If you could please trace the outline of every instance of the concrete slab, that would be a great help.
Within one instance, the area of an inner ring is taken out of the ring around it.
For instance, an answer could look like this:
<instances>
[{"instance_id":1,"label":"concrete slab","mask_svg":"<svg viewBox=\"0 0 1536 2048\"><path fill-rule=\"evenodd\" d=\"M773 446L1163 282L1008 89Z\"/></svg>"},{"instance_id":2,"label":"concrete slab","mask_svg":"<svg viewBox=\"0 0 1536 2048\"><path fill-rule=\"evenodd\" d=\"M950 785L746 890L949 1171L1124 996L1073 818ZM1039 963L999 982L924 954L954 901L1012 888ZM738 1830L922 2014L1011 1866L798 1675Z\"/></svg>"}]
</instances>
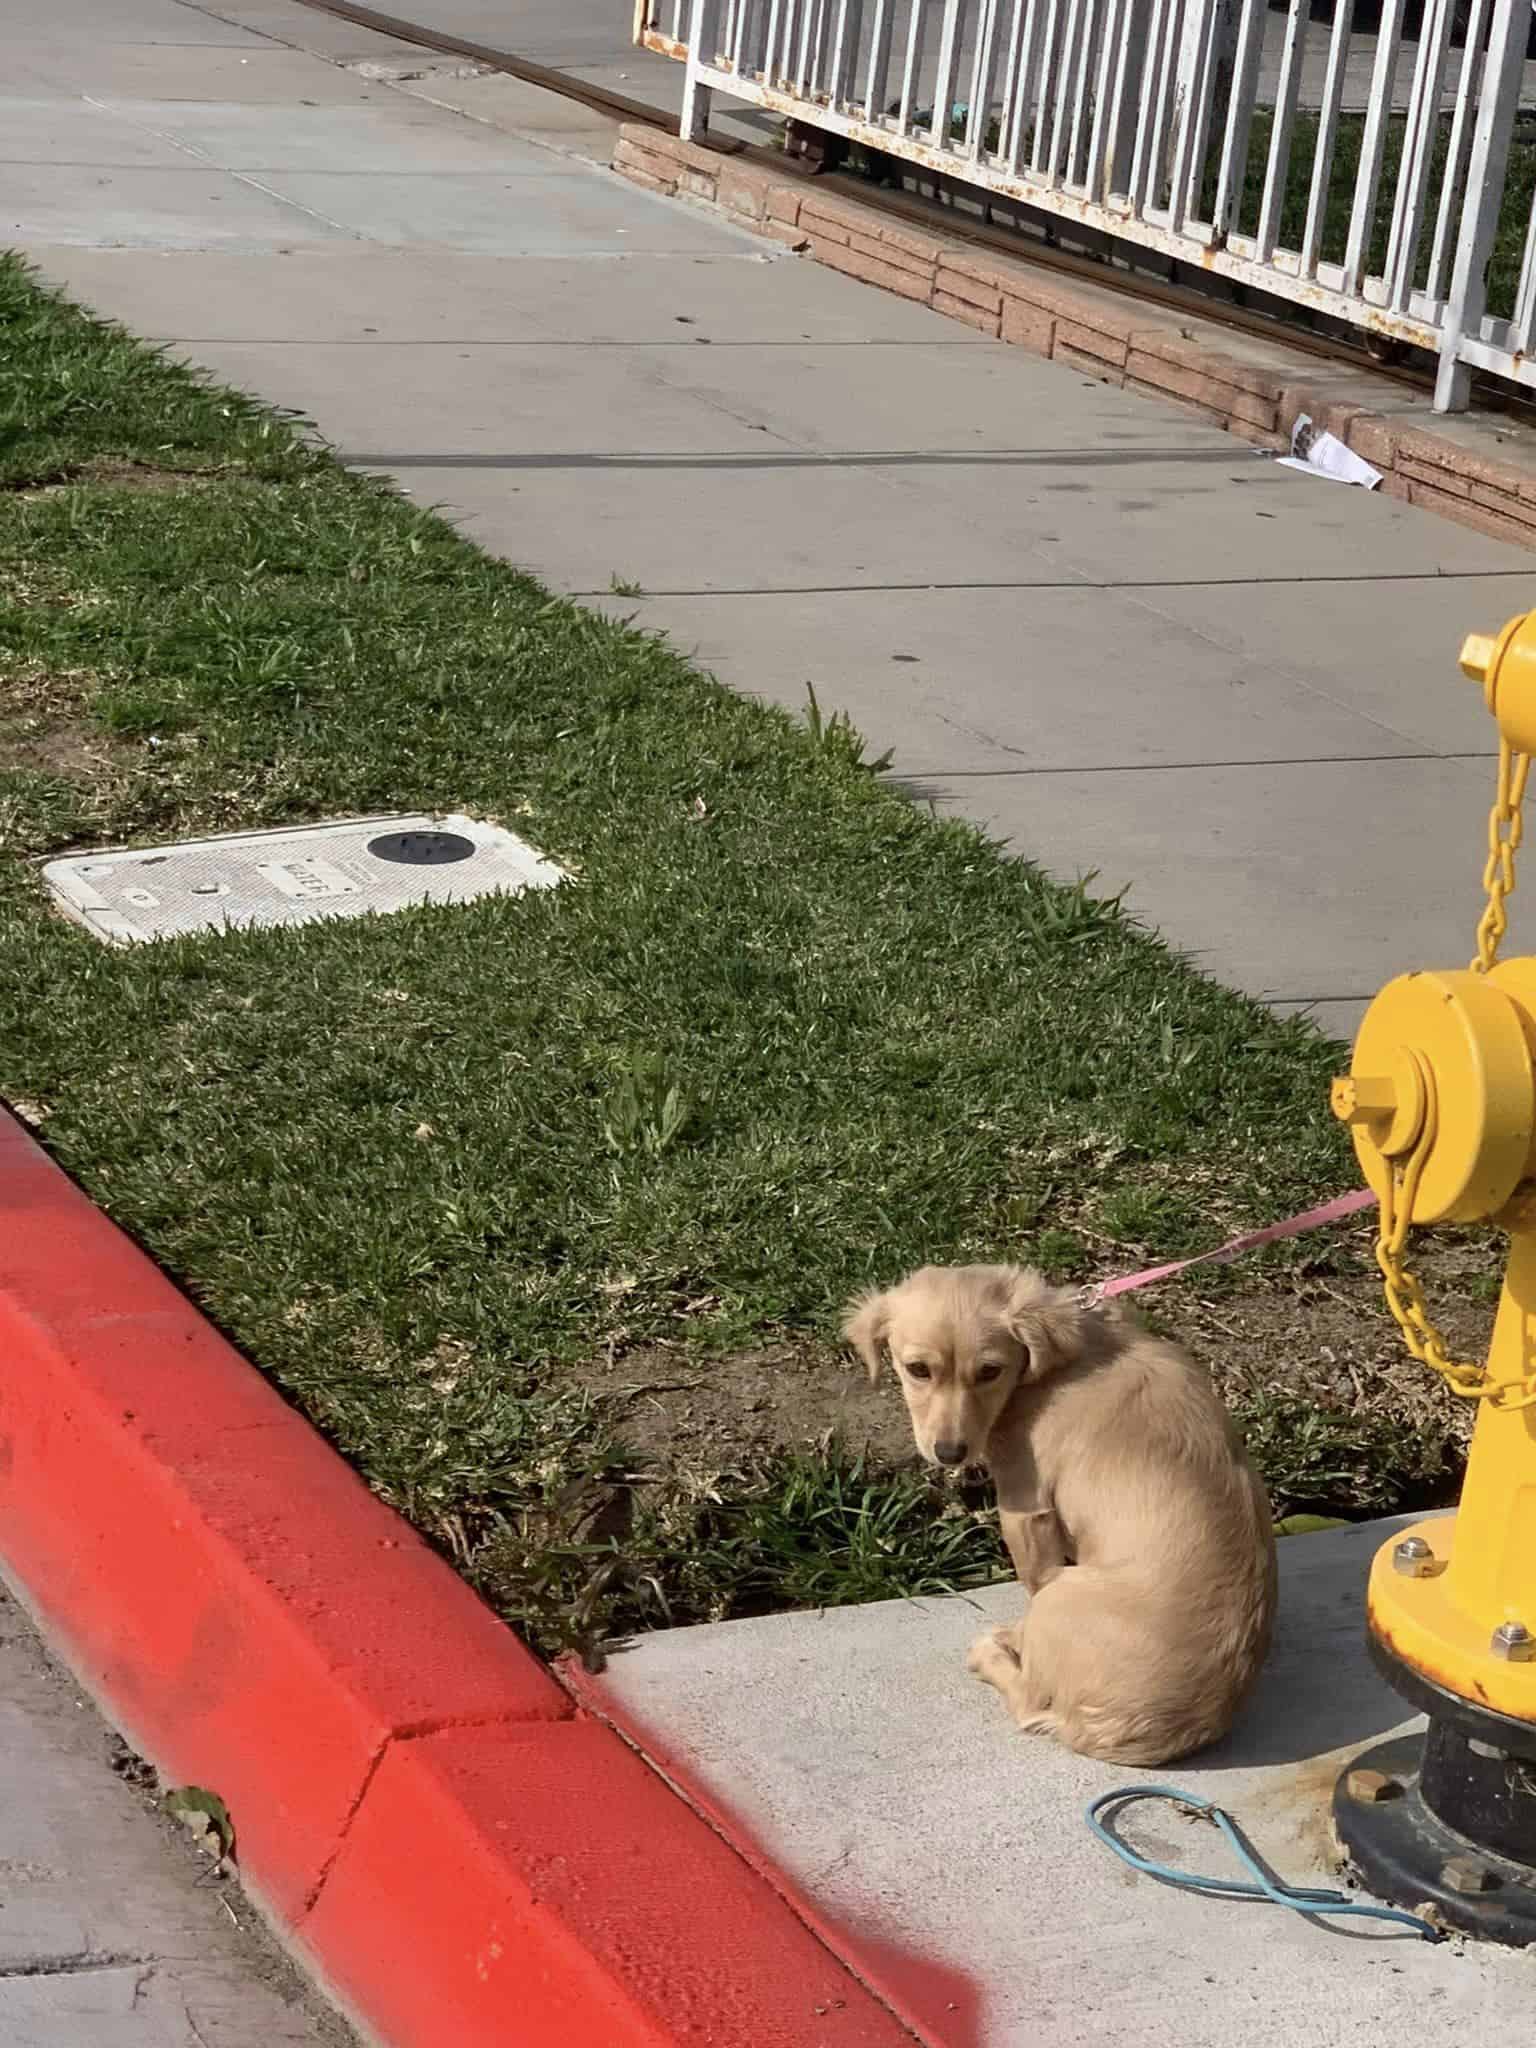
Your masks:
<instances>
[{"instance_id":1,"label":"concrete slab","mask_svg":"<svg viewBox=\"0 0 1536 2048\"><path fill-rule=\"evenodd\" d=\"M392 343L561 341L575 349L644 343L681 349L814 342L842 347L893 347L920 340L931 350L984 348L982 337L948 326L923 310L824 272L835 288L806 297L784 275L783 264L740 249L709 255L619 257L603 263L554 256L531 258L360 243L348 248L196 253L41 248L37 258L62 282L143 335L159 340L269 342L350 340Z\"/></svg>"},{"instance_id":2,"label":"concrete slab","mask_svg":"<svg viewBox=\"0 0 1536 2048\"><path fill-rule=\"evenodd\" d=\"M25 44L27 66L34 75L52 84L57 92L173 102L282 105L319 97L335 103L364 103L386 97L388 89L369 85L332 66L319 67L314 59L243 33L227 49L177 46L163 43L78 40L62 43L41 40Z\"/></svg>"},{"instance_id":3,"label":"concrete slab","mask_svg":"<svg viewBox=\"0 0 1536 2048\"><path fill-rule=\"evenodd\" d=\"M802 593L788 609L777 596L654 599L628 606L642 625L666 634L731 686L799 711L811 681L824 710L845 709L877 752L892 748L896 772L927 778L961 772L1009 772L1293 759L1365 758L1418 752L1417 744L1378 720L1346 709L1257 656L1237 655L1142 604L1135 593L1101 592L1094 607L1093 668L1083 669L1082 594L1076 589L1024 588L1009 590L890 591L872 619L866 592Z\"/></svg>"},{"instance_id":4,"label":"concrete slab","mask_svg":"<svg viewBox=\"0 0 1536 2048\"><path fill-rule=\"evenodd\" d=\"M8 2048L267 2048L344 2048L354 2037L271 1946L235 1885L209 1882L210 1868L109 1767L113 1740L71 1680L48 1659L18 1607L0 1590L0 1803L5 1815L0 1884L0 2041Z\"/></svg>"},{"instance_id":5,"label":"concrete slab","mask_svg":"<svg viewBox=\"0 0 1536 2048\"><path fill-rule=\"evenodd\" d=\"M615 256L638 252L708 254L737 249L750 259L762 261L761 244L699 212L654 206L647 195L613 175L573 169L525 180L518 165L489 175L428 176L288 172L265 181L290 202L375 241L476 250L505 255Z\"/></svg>"},{"instance_id":6,"label":"concrete slab","mask_svg":"<svg viewBox=\"0 0 1536 2048\"><path fill-rule=\"evenodd\" d=\"M329 172L395 174L408 162L412 178L451 172L545 175L554 167L549 152L420 102L404 102L393 93L386 104L315 99L311 105L148 99L129 101L103 96L104 108L132 119L181 148L224 168L254 172L279 181L295 173Z\"/></svg>"},{"instance_id":7,"label":"concrete slab","mask_svg":"<svg viewBox=\"0 0 1536 2048\"><path fill-rule=\"evenodd\" d=\"M546 263L538 269L534 311L550 330L582 344L680 346L687 352L712 348L761 356L776 348L902 348L921 344L935 378L959 351L969 356L989 346L981 336L941 321L927 310L830 273L835 289L808 293L799 288L799 262L784 254L765 263L744 263L738 250L728 262L717 256L674 262L662 268L634 263L598 272L589 265ZM672 373L679 384L729 400L737 386L708 382L701 354L683 375L680 364Z\"/></svg>"},{"instance_id":8,"label":"concrete slab","mask_svg":"<svg viewBox=\"0 0 1536 2048\"><path fill-rule=\"evenodd\" d=\"M532 18L524 6L511 13L504 5L458 7L453 0L413 0L410 20L602 86L620 95L675 114L680 108L684 79L682 65L631 44L629 11L609 8L606 0L563 0ZM376 35L292 0L215 0L220 17L350 66L390 66L408 86L413 73L428 94L480 118L485 104L505 105L497 85L543 99L544 106L530 108L525 133L565 133L578 153L606 165L612 149L601 144L617 127L592 111L521 86L503 74L480 81L450 80L462 60L424 46ZM782 134L783 120L738 103L717 99L711 127L721 135L762 143ZM461 89L483 83L489 89L484 94Z\"/></svg>"},{"instance_id":9,"label":"concrete slab","mask_svg":"<svg viewBox=\"0 0 1536 2048\"><path fill-rule=\"evenodd\" d=\"M1401 577L1387 584L1315 580L1306 584L1304 600L1295 585L1250 583L1168 587L1142 594L1142 601L1248 660L1277 662L1334 701L1390 725L1436 752L1476 754L1497 753L1497 734L1477 687L1461 684L1456 660L1466 631L1496 630L1528 601L1528 581Z\"/></svg>"},{"instance_id":10,"label":"concrete slab","mask_svg":"<svg viewBox=\"0 0 1536 2048\"><path fill-rule=\"evenodd\" d=\"M56 50L79 39L94 45L142 45L163 48L178 46L213 49L221 47L245 48L250 40L248 30L189 0L115 0L105 8L95 0L56 0L40 22L34 15L27 22L29 48L33 39Z\"/></svg>"},{"instance_id":11,"label":"concrete slab","mask_svg":"<svg viewBox=\"0 0 1536 2048\"><path fill-rule=\"evenodd\" d=\"M613 1658L596 1691L659 1761L686 1757L690 1778L838 1924L860 1930L876 1970L899 1952L899 1981L939 2048L1365 2048L1400 2038L1423 2048L1461 2048L1471 2033L1489 2048L1514 2048L1528 2039L1536 1957L1454 1944L1432 1946L1390 1926L1311 1922L1277 1909L1230 1905L1177 1892L1131 1874L1092 1839L1080 1815L1096 1792L1157 1775L1223 1803L1286 1879L1330 1883L1325 1801L1338 1767L1359 1746L1411 1721L1369 1666L1362 1631L1364 1571L1385 1524L1284 1541L1279 1636L1257 1699L1232 1739L1207 1755L1154 1775L1092 1764L1012 1728L994 1695L965 1674L964 1649L981 1628L1016 1614L1024 1596L1008 1585L960 1599L897 1603L667 1632ZM1207 1872L1230 1874L1219 1839L1161 1809L1128 1816L1124 1833L1146 1852Z\"/></svg>"},{"instance_id":12,"label":"concrete slab","mask_svg":"<svg viewBox=\"0 0 1536 2048\"><path fill-rule=\"evenodd\" d=\"M510 13L504 0L413 0L412 21L531 61L676 114L680 107L684 80L683 65L634 46L631 37L632 11L627 7L612 8L603 0L524 0ZM718 96L711 117L712 131L762 142L782 132L783 120ZM239 0L242 10L254 0Z\"/></svg>"},{"instance_id":13,"label":"concrete slab","mask_svg":"<svg viewBox=\"0 0 1536 2048\"><path fill-rule=\"evenodd\" d=\"M1129 885L1128 906L1210 974L1268 1000L1300 1005L1327 998L1364 1004L1387 979L1414 966L1464 964L1472 949L1492 781L1488 762L1421 758L931 778L908 782L915 795L978 820L1021 853L1068 880L1094 869L1105 893ZM1391 905L1412 905L1411 917L1385 914Z\"/></svg>"},{"instance_id":14,"label":"concrete slab","mask_svg":"<svg viewBox=\"0 0 1536 2048\"><path fill-rule=\"evenodd\" d=\"M448 59L440 67L403 65L399 86L410 96L453 109L475 121L510 132L536 136L540 142L604 167L610 164L622 124L620 120L573 99L564 98L501 73L458 75Z\"/></svg>"},{"instance_id":15,"label":"concrete slab","mask_svg":"<svg viewBox=\"0 0 1536 2048\"><path fill-rule=\"evenodd\" d=\"M1534 566L1530 554L1394 500L1287 471L1228 440L1224 458L1191 441L1200 460L1129 454L1106 463L1097 449L1019 463L1005 486L1000 478L1008 459L949 466L948 487L955 497L1007 522L1018 538L1103 585L1276 582L1504 573L1528 587ZM1060 411L1075 406L1072 373L1046 363L1060 377ZM1171 423L1178 417L1169 408L1152 407Z\"/></svg>"},{"instance_id":16,"label":"concrete slab","mask_svg":"<svg viewBox=\"0 0 1536 2048\"><path fill-rule=\"evenodd\" d=\"M316 54L338 64L396 62L417 66L432 59L418 43L371 31L346 20L300 4L300 0L198 0L204 11L216 14L222 20L297 50ZM426 19L419 10L412 18L418 22ZM394 14L394 8L380 10Z\"/></svg>"},{"instance_id":17,"label":"concrete slab","mask_svg":"<svg viewBox=\"0 0 1536 2048\"><path fill-rule=\"evenodd\" d=\"M536 317L525 266L516 259L391 248L354 242L256 251L124 250L52 244L35 249L35 260L63 287L148 339L194 344L226 342L253 344L375 340L379 343L548 339ZM585 278L594 266L579 263L569 267Z\"/></svg>"},{"instance_id":18,"label":"concrete slab","mask_svg":"<svg viewBox=\"0 0 1536 2048\"><path fill-rule=\"evenodd\" d=\"M1150 460L1249 480L1260 465L1234 438L1101 383L1083 389L1072 371L976 335L961 378L950 376L949 336L938 336L863 359L855 377L845 359L819 345L739 346L708 357L671 358L658 372L684 383L704 402L748 410L800 445L826 452L932 452L960 461L979 451L1002 457L1026 454L1046 463L1055 455L1076 457L1074 467L1094 471L1096 497L1135 488L1139 465ZM1007 486L1007 511L1016 495L1033 504L1027 474ZM997 500L1004 487L994 480L988 495ZM1042 487L1048 494L1061 486L1052 477Z\"/></svg>"},{"instance_id":19,"label":"concrete slab","mask_svg":"<svg viewBox=\"0 0 1536 2048\"><path fill-rule=\"evenodd\" d=\"M0 98L0 165L71 164L105 168L141 166L186 167L186 156L174 144L102 104L83 99L71 102L10 94Z\"/></svg>"},{"instance_id":20,"label":"concrete slab","mask_svg":"<svg viewBox=\"0 0 1536 2048\"><path fill-rule=\"evenodd\" d=\"M733 454L750 459L783 443L757 423L698 403L660 380L641 353L631 350L584 350L544 343L374 346L326 342L279 344L203 341L192 352L199 363L240 388L251 389L320 421L329 439L378 462L380 441L419 464L468 458L522 472L577 453L607 458Z\"/></svg>"},{"instance_id":21,"label":"concrete slab","mask_svg":"<svg viewBox=\"0 0 1536 2048\"><path fill-rule=\"evenodd\" d=\"M715 455L471 455L458 465L389 463L386 452L347 451L365 465L393 474L418 502L439 506L480 543L576 594L603 596L614 576L654 593L677 579L699 590L786 593L786 616L799 592L832 588L878 593L982 578L1009 585L1060 584L1074 580L1012 536L952 521L925 527L920 504L885 475L766 447L766 451Z\"/></svg>"},{"instance_id":22,"label":"concrete slab","mask_svg":"<svg viewBox=\"0 0 1536 2048\"><path fill-rule=\"evenodd\" d=\"M68 164L8 164L0 197L0 238L17 247L64 243L125 248L263 248L280 244L351 237L354 230L303 204L187 161L187 169L95 169Z\"/></svg>"},{"instance_id":23,"label":"concrete slab","mask_svg":"<svg viewBox=\"0 0 1536 2048\"><path fill-rule=\"evenodd\" d=\"M504 0L427 0L425 5L415 5L410 18L443 32L508 50L553 69L602 61L628 48L632 12L627 6L618 10L580 0L519 0L511 11Z\"/></svg>"}]
</instances>

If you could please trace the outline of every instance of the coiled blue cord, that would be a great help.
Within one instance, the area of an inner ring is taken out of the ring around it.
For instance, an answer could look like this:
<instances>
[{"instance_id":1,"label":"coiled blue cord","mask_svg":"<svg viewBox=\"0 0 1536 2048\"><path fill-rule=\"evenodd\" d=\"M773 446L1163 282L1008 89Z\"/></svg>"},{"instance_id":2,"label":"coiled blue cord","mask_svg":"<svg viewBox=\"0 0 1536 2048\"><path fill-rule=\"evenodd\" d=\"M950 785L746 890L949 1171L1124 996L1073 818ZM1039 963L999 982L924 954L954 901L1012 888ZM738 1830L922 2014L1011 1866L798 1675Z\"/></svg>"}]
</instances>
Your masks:
<instances>
[{"instance_id":1,"label":"coiled blue cord","mask_svg":"<svg viewBox=\"0 0 1536 2048\"><path fill-rule=\"evenodd\" d=\"M1264 1900L1302 1913L1360 1917L1399 1923L1430 1942L1441 1939L1438 1929L1405 1910L1359 1902L1341 1891L1287 1886L1270 1876L1230 1815L1214 1803L1170 1786L1153 1784L1118 1789L1097 1796L1086 1808L1085 1817L1091 1830L1117 1857L1133 1869L1156 1880L1199 1895ZM1252 1875L1249 1881L1211 1877L1179 1870L1143 1856L1117 1835L1103 1814L1146 1799L1171 1801L1215 1821L1243 1867Z\"/></svg>"}]
</instances>

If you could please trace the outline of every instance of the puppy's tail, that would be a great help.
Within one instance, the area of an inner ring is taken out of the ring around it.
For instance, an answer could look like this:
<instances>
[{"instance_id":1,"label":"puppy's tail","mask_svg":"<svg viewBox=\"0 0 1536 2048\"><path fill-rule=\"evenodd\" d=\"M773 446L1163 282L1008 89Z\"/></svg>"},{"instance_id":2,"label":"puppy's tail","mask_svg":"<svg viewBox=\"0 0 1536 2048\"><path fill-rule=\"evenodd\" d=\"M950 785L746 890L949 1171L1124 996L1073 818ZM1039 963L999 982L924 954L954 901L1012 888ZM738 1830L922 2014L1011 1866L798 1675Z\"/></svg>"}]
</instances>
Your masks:
<instances>
[{"instance_id":1,"label":"puppy's tail","mask_svg":"<svg viewBox=\"0 0 1536 2048\"><path fill-rule=\"evenodd\" d=\"M1224 1726L1199 1727L1162 1725L1127 1727L1123 1713L1099 1715L1090 1710L1059 1712L1053 1707L1034 1705L1015 1710L1016 1724L1024 1734L1047 1736L1073 1752L1092 1759L1123 1766L1149 1768L1173 1762L1208 1746L1225 1732Z\"/></svg>"},{"instance_id":2,"label":"puppy's tail","mask_svg":"<svg viewBox=\"0 0 1536 2048\"><path fill-rule=\"evenodd\" d=\"M1226 1733L1231 1717L1129 1717L1122 1707L1099 1712L1085 1704L1072 1713L1041 1715L1037 1731L1052 1734L1059 1743L1086 1757L1123 1766L1151 1768L1174 1762L1208 1747Z\"/></svg>"}]
</instances>

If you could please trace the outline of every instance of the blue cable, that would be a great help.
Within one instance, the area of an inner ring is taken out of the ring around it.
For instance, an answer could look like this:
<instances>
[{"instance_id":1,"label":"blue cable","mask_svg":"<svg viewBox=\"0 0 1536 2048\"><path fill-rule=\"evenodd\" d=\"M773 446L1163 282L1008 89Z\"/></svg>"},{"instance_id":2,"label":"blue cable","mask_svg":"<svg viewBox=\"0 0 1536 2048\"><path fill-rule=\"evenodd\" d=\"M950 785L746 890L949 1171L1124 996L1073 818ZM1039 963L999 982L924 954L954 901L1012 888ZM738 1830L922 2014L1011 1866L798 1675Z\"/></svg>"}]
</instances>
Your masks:
<instances>
[{"instance_id":1,"label":"blue cable","mask_svg":"<svg viewBox=\"0 0 1536 2048\"><path fill-rule=\"evenodd\" d=\"M1170 1786L1155 1784L1116 1789L1098 1796L1086 1806L1085 1817L1092 1832L1129 1867L1159 1881L1201 1895L1263 1900L1300 1912L1370 1918L1402 1924L1432 1943L1442 1938L1438 1930L1418 1916L1396 1908L1360 1903L1341 1891L1287 1886L1271 1878L1231 1817L1216 1804ZM1224 1879L1182 1871L1143 1856L1117 1835L1101 1816L1105 1809L1151 1799L1172 1801L1214 1820L1252 1881Z\"/></svg>"}]
</instances>

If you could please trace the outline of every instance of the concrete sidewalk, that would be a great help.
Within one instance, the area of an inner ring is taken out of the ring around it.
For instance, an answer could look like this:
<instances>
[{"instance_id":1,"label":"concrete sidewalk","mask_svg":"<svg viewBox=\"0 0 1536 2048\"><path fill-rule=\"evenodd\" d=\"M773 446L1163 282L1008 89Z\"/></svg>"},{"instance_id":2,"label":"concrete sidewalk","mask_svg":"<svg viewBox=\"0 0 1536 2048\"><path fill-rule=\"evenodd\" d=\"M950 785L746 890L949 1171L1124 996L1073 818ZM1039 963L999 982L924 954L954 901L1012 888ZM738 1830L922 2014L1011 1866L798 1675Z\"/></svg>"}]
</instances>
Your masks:
<instances>
[{"instance_id":1,"label":"concrete sidewalk","mask_svg":"<svg viewBox=\"0 0 1536 2048\"><path fill-rule=\"evenodd\" d=\"M71 1679L48 1658L26 1618L0 1589L0 2048L345 2048L355 2037L273 1946L237 1886L226 1880L210 1883L211 1867L121 1774L126 1756Z\"/></svg>"},{"instance_id":2,"label":"concrete sidewalk","mask_svg":"<svg viewBox=\"0 0 1536 2048\"><path fill-rule=\"evenodd\" d=\"M799 707L811 682L825 706L846 708L918 795L967 814L1067 878L1091 870L1214 974L1346 1033L1369 994L1394 970L1469 954L1490 778L1491 726L1454 660L1465 631L1498 623L1532 598L1532 559L1405 506L1282 470L1223 434L814 268L593 168L606 143L600 118L500 77L470 78L286 0L63 2L7 51L0 229L83 299L267 398L309 413L344 452L453 512L471 534L561 587L674 636L735 686ZM608 17L611 0L582 0L572 18Z\"/></svg>"},{"instance_id":3,"label":"concrete sidewalk","mask_svg":"<svg viewBox=\"0 0 1536 2048\"><path fill-rule=\"evenodd\" d=\"M616 1658L582 1689L663 1767L681 1768L686 1781L828 1915L872 1973L892 1972L935 2048L1377 2048L1396 2041L1419 2048L1520 2048L1529 2040L1536 1956L1451 1940L1434 1946L1392 1923L1307 1918L1278 1908L1192 1896L1131 1872L1092 1837L1081 1815L1094 1795L1137 1782L1166 1781L1225 1807L1284 1882L1334 1887L1328 1806L1335 1777L1353 1751L1416 1722L1374 1672L1363 1644L1363 1591L1369 1559L1391 1523L1283 1540L1278 1637L1255 1700L1226 1743L1158 1773L1096 1764L1015 1730L995 1694L965 1673L965 1649L977 1634L1021 1610L1015 1585L968 1597L776 1616L654 1635ZM1163 1806L1127 1812L1121 1832L1144 1855L1209 1876L1239 1876L1221 1838Z\"/></svg>"}]
</instances>

